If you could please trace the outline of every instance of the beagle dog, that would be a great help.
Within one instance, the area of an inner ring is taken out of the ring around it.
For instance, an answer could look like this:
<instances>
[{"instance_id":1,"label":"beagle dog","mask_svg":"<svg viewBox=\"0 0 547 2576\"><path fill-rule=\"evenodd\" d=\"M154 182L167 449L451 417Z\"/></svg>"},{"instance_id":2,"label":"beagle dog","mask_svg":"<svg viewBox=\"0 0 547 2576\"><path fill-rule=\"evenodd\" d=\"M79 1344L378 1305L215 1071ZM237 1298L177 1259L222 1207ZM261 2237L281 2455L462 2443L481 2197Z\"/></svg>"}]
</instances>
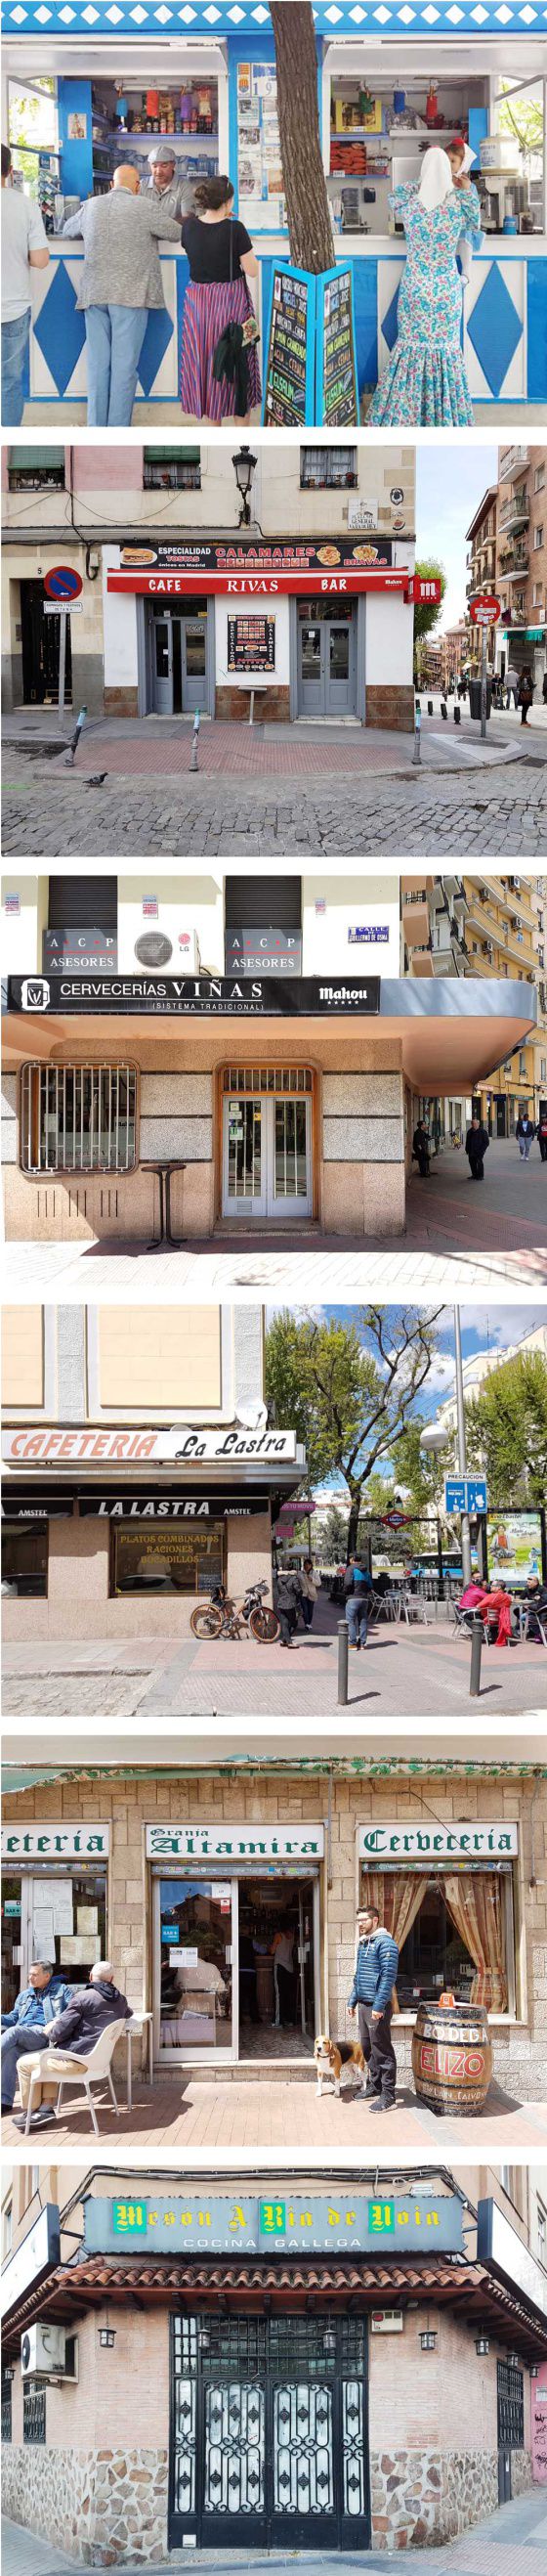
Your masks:
<instances>
[{"instance_id":1,"label":"beagle dog","mask_svg":"<svg viewBox=\"0 0 547 2576\"><path fill-rule=\"evenodd\" d=\"M363 2051L359 2039L346 2039L335 2041L324 2034L316 2039L314 2053L317 2070L317 2090L321 2097L325 2080L331 2078L335 2095L339 2096L341 2089L341 2070L348 2064L352 2066L362 2087L366 2080L366 2069Z\"/></svg>"}]
</instances>

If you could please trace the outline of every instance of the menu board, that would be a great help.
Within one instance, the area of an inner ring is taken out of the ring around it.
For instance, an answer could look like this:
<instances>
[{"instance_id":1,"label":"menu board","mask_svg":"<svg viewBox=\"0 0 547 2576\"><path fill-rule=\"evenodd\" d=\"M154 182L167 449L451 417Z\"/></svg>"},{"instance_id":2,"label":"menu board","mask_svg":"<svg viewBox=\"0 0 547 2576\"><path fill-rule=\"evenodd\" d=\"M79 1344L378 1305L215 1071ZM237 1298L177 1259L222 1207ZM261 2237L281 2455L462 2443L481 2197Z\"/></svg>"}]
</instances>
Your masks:
<instances>
[{"instance_id":1,"label":"menu board","mask_svg":"<svg viewBox=\"0 0 547 2576\"><path fill-rule=\"evenodd\" d=\"M237 85L239 213L251 233L257 229L278 231L287 229L277 110L277 84L274 64L245 62L238 65Z\"/></svg>"},{"instance_id":2,"label":"menu board","mask_svg":"<svg viewBox=\"0 0 547 2576\"><path fill-rule=\"evenodd\" d=\"M352 271L348 265L318 280L318 295L321 299L323 328L319 339L322 352L322 382L317 416L329 427L347 423L355 426L359 416L355 348Z\"/></svg>"},{"instance_id":3,"label":"menu board","mask_svg":"<svg viewBox=\"0 0 547 2576\"><path fill-rule=\"evenodd\" d=\"M265 375L264 418L267 425L303 425L307 417L308 334L313 329L315 281L304 273L274 266L267 359Z\"/></svg>"},{"instance_id":4,"label":"menu board","mask_svg":"<svg viewBox=\"0 0 547 2576\"><path fill-rule=\"evenodd\" d=\"M228 668L230 672L258 672L275 670L275 619L261 616L248 616L244 615L228 619Z\"/></svg>"}]
</instances>

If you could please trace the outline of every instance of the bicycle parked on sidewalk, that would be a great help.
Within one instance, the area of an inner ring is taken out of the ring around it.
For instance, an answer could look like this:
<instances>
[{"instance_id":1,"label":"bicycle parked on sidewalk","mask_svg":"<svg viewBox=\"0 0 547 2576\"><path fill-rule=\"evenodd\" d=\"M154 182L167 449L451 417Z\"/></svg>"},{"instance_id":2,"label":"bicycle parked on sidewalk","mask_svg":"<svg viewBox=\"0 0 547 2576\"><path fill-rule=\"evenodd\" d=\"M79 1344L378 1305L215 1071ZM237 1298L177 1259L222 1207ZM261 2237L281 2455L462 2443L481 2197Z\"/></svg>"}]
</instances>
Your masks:
<instances>
[{"instance_id":1,"label":"bicycle parked on sidewalk","mask_svg":"<svg viewBox=\"0 0 547 2576\"><path fill-rule=\"evenodd\" d=\"M248 1585L240 1610L221 1584L215 1585L207 1602L197 1606L191 1615L190 1623L193 1634L199 1639L213 1639L221 1636L237 1639L250 1632L259 1644L276 1642L280 1635L280 1624L275 1612L262 1598L269 1588L265 1581Z\"/></svg>"}]
</instances>

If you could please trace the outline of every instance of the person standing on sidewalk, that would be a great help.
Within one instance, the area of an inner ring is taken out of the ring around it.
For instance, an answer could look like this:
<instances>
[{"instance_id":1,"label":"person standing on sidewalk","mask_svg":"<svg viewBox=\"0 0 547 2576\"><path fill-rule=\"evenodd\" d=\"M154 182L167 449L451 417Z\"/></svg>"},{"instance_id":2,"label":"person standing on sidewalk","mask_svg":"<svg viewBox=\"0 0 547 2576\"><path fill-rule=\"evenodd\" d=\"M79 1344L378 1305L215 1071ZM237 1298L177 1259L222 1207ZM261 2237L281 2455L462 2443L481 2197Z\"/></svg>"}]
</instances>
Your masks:
<instances>
[{"instance_id":1,"label":"person standing on sidewalk","mask_svg":"<svg viewBox=\"0 0 547 2576\"><path fill-rule=\"evenodd\" d=\"M484 1157L489 1145L489 1138L487 1129L483 1124L479 1116L474 1114L467 1132L465 1149L470 1167L470 1179L482 1181L484 1177Z\"/></svg>"},{"instance_id":2,"label":"person standing on sidewalk","mask_svg":"<svg viewBox=\"0 0 547 2576\"><path fill-rule=\"evenodd\" d=\"M9 146L1 145L2 215L2 420L5 427L21 425L24 413L31 316L30 273L32 269L45 269L49 265L50 254L40 208L13 184L12 158Z\"/></svg>"},{"instance_id":3,"label":"person standing on sidewalk","mask_svg":"<svg viewBox=\"0 0 547 2576\"><path fill-rule=\"evenodd\" d=\"M412 1146L412 1159L418 1162L420 1177L429 1177L430 1169L430 1133L427 1121L419 1118L414 1132Z\"/></svg>"},{"instance_id":4,"label":"person standing on sidewalk","mask_svg":"<svg viewBox=\"0 0 547 2576\"><path fill-rule=\"evenodd\" d=\"M547 1111L540 1115L537 1131L537 1137L540 1151L540 1155L542 1162L547 1162Z\"/></svg>"},{"instance_id":5,"label":"person standing on sidewalk","mask_svg":"<svg viewBox=\"0 0 547 2576\"><path fill-rule=\"evenodd\" d=\"M357 2009L359 2036L368 2071L365 2098L376 2097L373 2108L384 2112L395 2107L396 2059L391 2037L392 1997L398 1971L399 1953L397 1945L385 1928L381 1926L378 1908L371 1904L359 1909L357 1916L358 1943L353 1981L348 2007L351 2018Z\"/></svg>"},{"instance_id":6,"label":"person standing on sidewalk","mask_svg":"<svg viewBox=\"0 0 547 2576\"><path fill-rule=\"evenodd\" d=\"M525 1112L517 1122L515 1131L519 1146L519 1152L521 1160L527 1162L529 1159L531 1148L536 1132L534 1123Z\"/></svg>"},{"instance_id":7,"label":"person standing on sidewalk","mask_svg":"<svg viewBox=\"0 0 547 2576\"><path fill-rule=\"evenodd\" d=\"M525 666L521 675L518 692L518 703L521 709L521 724L526 725L529 709L533 702L534 692L534 684L530 666Z\"/></svg>"},{"instance_id":8,"label":"person standing on sidewalk","mask_svg":"<svg viewBox=\"0 0 547 2576\"><path fill-rule=\"evenodd\" d=\"M115 170L112 189L105 195L89 199L63 224L63 238L82 236L85 248L77 306L85 315L88 376L87 426L128 426L131 422L141 353L150 310L163 310L165 301L158 247L160 238L180 245L181 225L166 214L155 191L140 195L138 172L128 163Z\"/></svg>"},{"instance_id":9,"label":"person standing on sidewalk","mask_svg":"<svg viewBox=\"0 0 547 2576\"><path fill-rule=\"evenodd\" d=\"M317 1587L313 1578L313 1571L312 1560L309 1558L304 1560L300 1576L301 1592L300 1607L305 1628L311 1628L317 1595Z\"/></svg>"},{"instance_id":10,"label":"person standing on sidewalk","mask_svg":"<svg viewBox=\"0 0 547 2576\"><path fill-rule=\"evenodd\" d=\"M362 1559L356 1557L351 1560L345 1580L346 1609L345 1613L349 1634L349 1649L357 1649L367 1644L368 1619L372 1592L372 1580L368 1568Z\"/></svg>"},{"instance_id":11,"label":"person standing on sidewalk","mask_svg":"<svg viewBox=\"0 0 547 2576\"><path fill-rule=\"evenodd\" d=\"M516 665L510 662L507 668L506 678L507 696L507 711L510 711L512 696L516 710L519 700L519 673Z\"/></svg>"}]
</instances>

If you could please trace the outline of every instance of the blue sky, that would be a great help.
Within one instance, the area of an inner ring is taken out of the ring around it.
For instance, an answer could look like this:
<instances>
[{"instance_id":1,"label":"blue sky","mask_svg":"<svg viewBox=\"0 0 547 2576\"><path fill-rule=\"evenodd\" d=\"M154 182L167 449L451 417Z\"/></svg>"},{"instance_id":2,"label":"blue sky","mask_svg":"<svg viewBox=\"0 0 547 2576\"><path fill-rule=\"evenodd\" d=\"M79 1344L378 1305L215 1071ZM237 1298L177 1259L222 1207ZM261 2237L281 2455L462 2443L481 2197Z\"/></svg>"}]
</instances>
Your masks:
<instances>
[{"instance_id":1,"label":"blue sky","mask_svg":"<svg viewBox=\"0 0 547 2576\"><path fill-rule=\"evenodd\" d=\"M418 557L434 555L444 564L448 585L439 621L439 632L458 622L465 609L466 560L467 548L465 532L488 484L497 481L498 447L486 444L477 446L462 440L457 446L447 442L417 446L417 509L416 520Z\"/></svg>"},{"instance_id":2,"label":"blue sky","mask_svg":"<svg viewBox=\"0 0 547 2576\"><path fill-rule=\"evenodd\" d=\"M531 1305L493 1305L490 1311L462 1306L460 1312L463 1361L480 1351L496 1349L501 1357L509 1347L520 1347L527 1335L547 1324L547 1305L539 1301ZM453 1308L447 1307L442 1310L436 1329L438 1347L417 1409L424 1420L434 1419L438 1408L453 1392L455 1379ZM318 1321L334 1318L348 1327L355 1323L359 1328L360 1308L356 1306L326 1304L319 1307L295 1309L297 1322L312 1312ZM390 1314L395 1318L402 1310L385 1306L382 1310L389 1331ZM272 1320L275 1312L284 1310L282 1304L280 1309L268 1305L267 1320ZM389 1475L388 1467L378 1462L377 1473ZM409 1304L404 1312L413 1312Z\"/></svg>"}]
</instances>

